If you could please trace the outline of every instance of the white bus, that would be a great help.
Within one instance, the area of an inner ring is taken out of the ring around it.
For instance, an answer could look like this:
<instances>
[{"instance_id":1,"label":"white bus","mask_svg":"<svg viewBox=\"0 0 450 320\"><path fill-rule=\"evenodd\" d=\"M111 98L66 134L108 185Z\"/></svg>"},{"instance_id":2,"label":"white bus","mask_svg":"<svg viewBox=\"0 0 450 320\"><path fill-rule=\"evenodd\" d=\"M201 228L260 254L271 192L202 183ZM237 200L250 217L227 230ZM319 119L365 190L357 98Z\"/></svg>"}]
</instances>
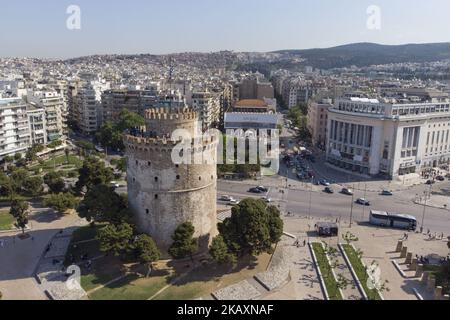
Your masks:
<instances>
[{"instance_id":1,"label":"white bus","mask_svg":"<svg viewBox=\"0 0 450 320\"><path fill-rule=\"evenodd\" d=\"M383 211L379 211L371 210L370 214L369 219L370 224L386 227L396 228L410 230L415 231L417 227L417 221L415 217L407 214L390 213Z\"/></svg>"}]
</instances>

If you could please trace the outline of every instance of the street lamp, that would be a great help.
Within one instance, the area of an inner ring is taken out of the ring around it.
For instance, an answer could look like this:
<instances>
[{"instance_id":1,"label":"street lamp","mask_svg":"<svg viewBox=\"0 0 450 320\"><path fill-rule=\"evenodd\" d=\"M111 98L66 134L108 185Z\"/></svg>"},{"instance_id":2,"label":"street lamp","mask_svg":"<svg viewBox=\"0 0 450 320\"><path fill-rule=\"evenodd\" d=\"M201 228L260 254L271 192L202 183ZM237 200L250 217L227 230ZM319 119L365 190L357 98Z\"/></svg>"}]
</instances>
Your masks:
<instances>
[{"instance_id":1,"label":"street lamp","mask_svg":"<svg viewBox=\"0 0 450 320\"><path fill-rule=\"evenodd\" d=\"M367 185L365 182L364 187L364 200L367 201L366 198ZM366 207L365 202L362 209L362 220L364 220L365 212L365 205Z\"/></svg>"},{"instance_id":2,"label":"street lamp","mask_svg":"<svg viewBox=\"0 0 450 320\"><path fill-rule=\"evenodd\" d=\"M350 217L350 222L349 226L351 229L352 225L353 211L354 195L354 183L353 186L352 195L351 202Z\"/></svg>"},{"instance_id":3,"label":"street lamp","mask_svg":"<svg viewBox=\"0 0 450 320\"><path fill-rule=\"evenodd\" d=\"M427 192L425 189L424 193L424 197L423 212L422 219L421 228L423 231L424 225L425 216L426 210L427 196ZM430 183L428 194L431 200L431 192L432 186Z\"/></svg>"},{"instance_id":4,"label":"street lamp","mask_svg":"<svg viewBox=\"0 0 450 320\"><path fill-rule=\"evenodd\" d=\"M312 194L313 178L311 178L311 183L309 195L309 210L308 219L310 219L311 215L311 210Z\"/></svg>"}]
</instances>

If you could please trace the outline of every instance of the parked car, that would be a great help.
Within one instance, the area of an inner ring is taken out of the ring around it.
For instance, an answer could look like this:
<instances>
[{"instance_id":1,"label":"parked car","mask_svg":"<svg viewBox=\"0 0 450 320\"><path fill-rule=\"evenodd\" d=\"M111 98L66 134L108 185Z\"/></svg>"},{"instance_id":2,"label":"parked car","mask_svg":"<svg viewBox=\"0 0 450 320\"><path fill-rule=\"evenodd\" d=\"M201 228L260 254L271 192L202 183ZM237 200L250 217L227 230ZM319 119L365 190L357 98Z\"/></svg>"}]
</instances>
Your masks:
<instances>
[{"instance_id":1,"label":"parked car","mask_svg":"<svg viewBox=\"0 0 450 320\"><path fill-rule=\"evenodd\" d=\"M381 195L386 196L391 196L393 195L392 191L386 190L382 190Z\"/></svg>"},{"instance_id":2,"label":"parked car","mask_svg":"<svg viewBox=\"0 0 450 320\"><path fill-rule=\"evenodd\" d=\"M262 198L265 202L270 203L272 202L272 199L267 197L264 197Z\"/></svg>"},{"instance_id":3,"label":"parked car","mask_svg":"<svg viewBox=\"0 0 450 320\"><path fill-rule=\"evenodd\" d=\"M330 184L326 179L322 179L319 181L321 185L326 186L330 186Z\"/></svg>"},{"instance_id":4,"label":"parked car","mask_svg":"<svg viewBox=\"0 0 450 320\"><path fill-rule=\"evenodd\" d=\"M363 198L358 198L356 201L356 203L367 206L370 206L370 202L367 199Z\"/></svg>"},{"instance_id":5,"label":"parked car","mask_svg":"<svg viewBox=\"0 0 450 320\"><path fill-rule=\"evenodd\" d=\"M341 191L342 194L349 195L353 195L353 193L352 189L347 188L343 188Z\"/></svg>"},{"instance_id":6,"label":"parked car","mask_svg":"<svg viewBox=\"0 0 450 320\"><path fill-rule=\"evenodd\" d=\"M427 180L426 183L427 185L431 185L435 183L435 181L433 180Z\"/></svg>"},{"instance_id":7,"label":"parked car","mask_svg":"<svg viewBox=\"0 0 450 320\"><path fill-rule=\"evenodd\" d=\"M335 193L334 192L334 190L330 187L327 186L324 190L324 192L331 194Z\"/></svg>"},{"instance_id":8,"label":"parked car","mask_svg":"<svg viewBox=\"0 0 450 320\"><path fill-rule=\"evenodd\" d=\"M444 181L445 179L446 178L442 176L438 176L437 175L436 180L440 181Z\"/></svg>"}]
</instances>

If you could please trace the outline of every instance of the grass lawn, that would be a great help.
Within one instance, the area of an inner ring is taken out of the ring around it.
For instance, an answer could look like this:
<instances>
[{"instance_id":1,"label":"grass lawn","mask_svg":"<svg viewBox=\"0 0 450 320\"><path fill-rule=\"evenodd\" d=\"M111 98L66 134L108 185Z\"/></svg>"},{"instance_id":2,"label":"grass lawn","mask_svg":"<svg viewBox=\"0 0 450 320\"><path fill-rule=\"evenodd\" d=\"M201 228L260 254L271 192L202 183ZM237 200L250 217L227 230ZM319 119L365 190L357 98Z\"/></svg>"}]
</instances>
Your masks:
<instances>
[{"instance_id":1,"label":"grass lawn","mask_svg":"<svg viewBox=\"0 0 450 320\"><path fill-rule=\"evenodd\" d=\"M263 254L257 258L247 257L240 260L236 268L230 272L230 267L207 264L192 271L186 276L154 298L157 300L191 300L206 296L217 290L239 282L246 279L251 278L255 275L266 270L271 256L268 254Z\"/></svg>"},{"instance_id":2,"label":"grass lawn","mask_svg":"<svg viewBox=\"0 0 450 320\"><path fill-rule=\"evenodd\" d=\"M337 282L332 273L332 269L329 263L325 252L321 243L312 243L312 247L316 256L318 265L322 275L330 300L343 300L342 296L338 288Z\"/></svg>"},{"instance_id":3,"label":"grass lawn","mask_svg":"<svg viewBox=\"0 0 450 320\"><path fill-rule=\"evenodd\" d=\"M378 290L374 289L369 289L367 286L367 282L368 276L366 270L363 265L361 260L352 246L347 244L343 244L343 248L362 286L370 301L371 300L381 300Z\"/></svg>"},{"instance_id":4,"label":"grass lawn","mask_svg":"<svg viewBox=\"0 0 450 320\"><path fill-rule=\"evenodd\" d=\"M8 230L13 228L14 221L15 221L14 217L9 214L9 211L3 210L5 211L0 211L0 230Z\"/></svg>"},{"instance_id":5,"label":"grass lawn","mask_svg":"<svg viewBox=\"0 0 450 320\"><path fill-rule=\"evenodd\" d=\"M92 300L146 300L168 284L170 280L170 274L159 274L156 270L154 275L148 278L135 274L131 274L120 280L91 293L88 297Z\"/></svg>"},{"instance_id":6,"label":"grass lawn","mask_svg":"<svg viewBox=\"0 0 450 320\"><path fill-rule=\"evenodd\" d=\"M69 155L68 159L70 163L66 163L67 159L65 155L61 155L59 156L53 157L45 161L42 165L38 164L31 166L28 168L30 171L34 171L41 168L44 172L47 172L55 169L61 169L61 167L66 170L77 169L82 167L83 161L77 156L73 155Z\"/></svg>"}]
</instances>

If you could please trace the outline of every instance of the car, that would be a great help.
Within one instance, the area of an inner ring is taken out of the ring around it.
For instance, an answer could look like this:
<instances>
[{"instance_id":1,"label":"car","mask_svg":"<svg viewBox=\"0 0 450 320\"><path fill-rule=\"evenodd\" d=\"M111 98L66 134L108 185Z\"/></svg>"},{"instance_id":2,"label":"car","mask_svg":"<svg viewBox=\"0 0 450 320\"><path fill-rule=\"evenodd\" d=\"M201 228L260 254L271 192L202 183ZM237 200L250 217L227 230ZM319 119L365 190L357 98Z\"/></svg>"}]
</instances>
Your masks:
<instances>
[{"instance_id":1,"label":"car","mask_svg":"<svg viewBox=\"0 0 450 320\"><path fill-rule=\"evenodd\" d=\"M381 195L386 196L391 196L393 195L392 191L386 190L382 190Z\"/></svg>"},{"instance_id":2,"label":"car","mask_svg":"<svg viewBox=\"0 0 450 320\"><path fill-rule=\"evenodd\" d=\"M224 201L231 201L233 198L227 195L222 195L219 199L219 200Z\"/></svg>"},{"instance_id":3,"label":"car","mask_svg":"<svg viewBox=\"0 0 450 320\"><path fill-rule=\"evenodd\" d=\"M120 186L121 185L114 181L111 181L110 184L113 188L119 188Z\"/></svg>"},{"instance_id":4,"label":"car","mask_svg":"<svg viewBox=\"0 0 450 320\"><path fill-rule=\"evenodd\" d=\"M440 181L444 181L445 179L446 178L442 176L438 176L437 175L436 180Z\"/></svg>"},{"instance_id":5,"label":"car","mask_svg":"<svg viewBox=\"0 0 450 320\"><path fill-rule=\"evenodd\" d=\"M253 193L261 193L263 192L259 189L255 187L254 188L250 188L248 191L248 192Z\"/></svg>"},{"instance_id":6,"label":"car","mask_svg":"<svg viewBox=\"0 0 450 320\"><path fill-rule=\"evenodd\" d=\"M272 201L272 199L267 197L262 197L262 201L263 200L268 203L271 203Z\"/></svg>"},{"instance_id":7,"label":"car","mask_svg":"<svg viewBox=\"0 0 450 320\"><path fill-rule=\"evenodd\" d=\"M351 189L347 188L343 188L341 191L342 194L349 195L353 195L353 191Z\"/></svg>"},{"instance_id":8,"label":"car","mask_svg":"<svg viewBox=\"0 0 450 320\"><path fill-rule=\"evenodd\" d=\"M330 186L330 184L326 179L322 179L319 181L321 185L326 186Z\"/></svg>"},{"instance_id":9,"label":"car","mask_svg":"<svg viewBox=\"0 0 450 320\"><path fill-rule=\"evenodd\" d=\"M330 187L327 186L324 190L324 192L331 194L335 193L334 192L334 190Z\"/></svg>"},{"instance_id":10,"label":"car","mask_svg":"<svg viewBox=\"0 0 450 320\"><path fill-rule=\"evenodd\" d=\"M428 180L427 179L426 184L429 185L435 184L435 181L433 180Z\"/></svg>"},{"instance_id":11,"label":"car","mask_svg":"<svg viewBox=\"0 0 450 320\"><path fill-rule=\"evenodd\" d=\"M263 186L259 186L255 188L259 189L261 192L268 192L268 188L267 188Z\"/></svg>"},{"instance_id":12,"label":"car","mask_svg":"<svg viewBox=\"0 0 450 320\"><path fill-rule=\"evenodd\" d=\"M226 204L232 206L237 205L241 202L240 201L233 198Z\"/></svg>"},{"instance_id":13,"label":"car","mask_svg":"<svg viewBox=\"0 0 450 320\"><path fill-rule=\"evenodd\" d=\"M367 199L363 198L358 198L356 201L357 204L365 205L366 206L370 206L370 203Z\"/></svg>"}]
</instances>

